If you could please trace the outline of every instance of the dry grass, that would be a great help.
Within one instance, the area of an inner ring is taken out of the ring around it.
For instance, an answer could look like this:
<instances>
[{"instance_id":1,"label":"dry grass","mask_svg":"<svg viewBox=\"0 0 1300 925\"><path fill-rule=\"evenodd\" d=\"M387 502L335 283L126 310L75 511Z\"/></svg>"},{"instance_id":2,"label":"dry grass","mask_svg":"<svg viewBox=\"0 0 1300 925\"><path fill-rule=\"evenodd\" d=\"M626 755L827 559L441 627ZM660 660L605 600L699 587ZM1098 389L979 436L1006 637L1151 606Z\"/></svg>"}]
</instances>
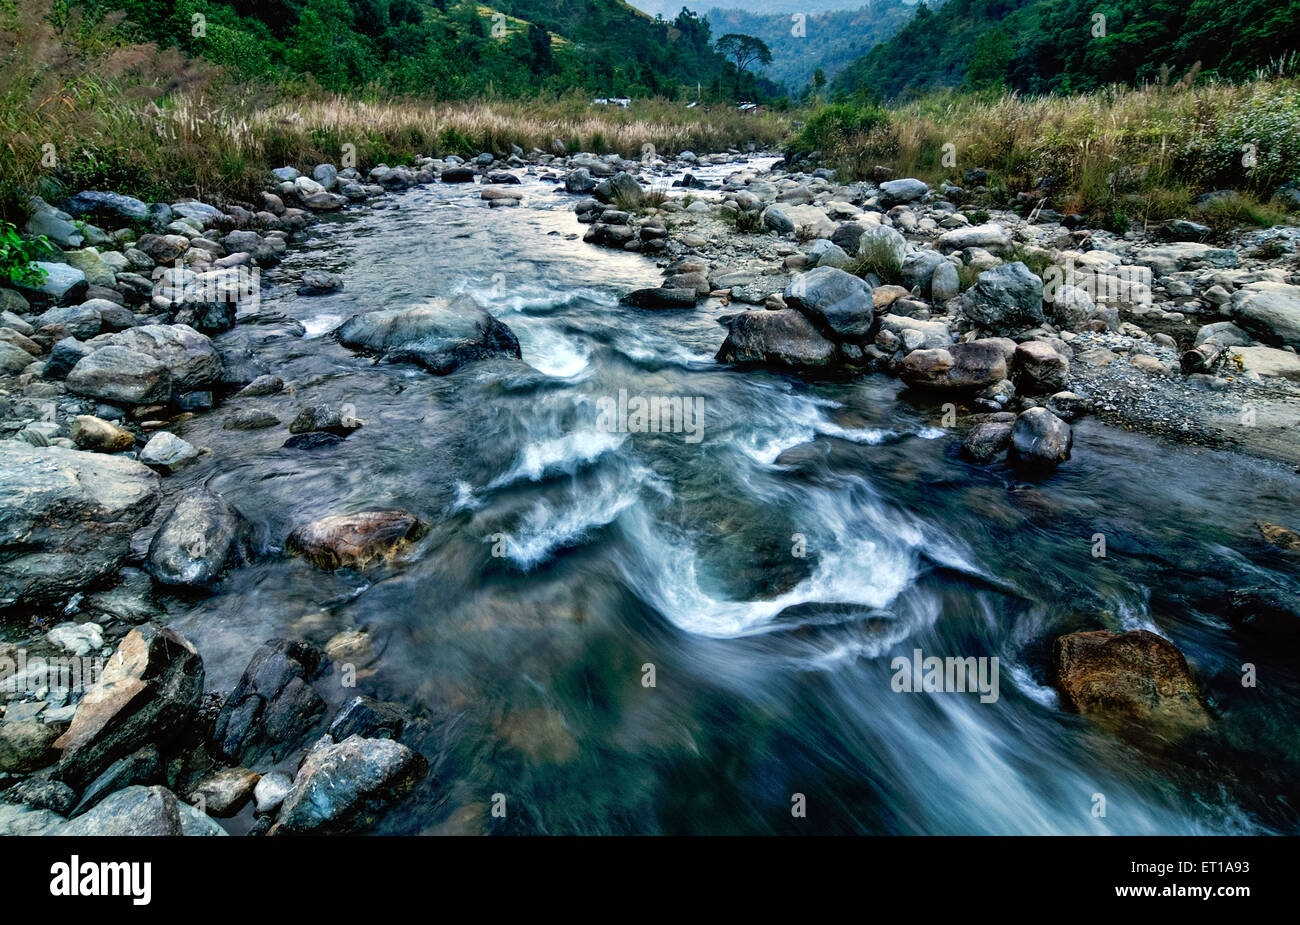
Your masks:
<instances>
[{"instance_id":1,"label":"dry grass","mask_svg":"<svg viewBox=\"0 0 1300 925\"><path fill-rule=\"evenodd\" d=\"M1224 185L1265 198L1300 169L1300 82L1290 76L1264 76L1245 84L1210 82L1189 89L1180 87L1110 88L1095 93L1066 97L975 96L950 93L931 96L891 110L889 122L826 153L832 164L850 176L868 176L875 165L889 166L899 175L961 185L967 168L987 169L994 197L1032 190L1048 179L1049 201L1054 208L1109 218L1112 212L1139 221L1155 221L1185 213L1194 194ZM1249 141L1257 147L1257 164L1251 169L1242 164L1241 144Z\"/></svg>"}]
</instances>

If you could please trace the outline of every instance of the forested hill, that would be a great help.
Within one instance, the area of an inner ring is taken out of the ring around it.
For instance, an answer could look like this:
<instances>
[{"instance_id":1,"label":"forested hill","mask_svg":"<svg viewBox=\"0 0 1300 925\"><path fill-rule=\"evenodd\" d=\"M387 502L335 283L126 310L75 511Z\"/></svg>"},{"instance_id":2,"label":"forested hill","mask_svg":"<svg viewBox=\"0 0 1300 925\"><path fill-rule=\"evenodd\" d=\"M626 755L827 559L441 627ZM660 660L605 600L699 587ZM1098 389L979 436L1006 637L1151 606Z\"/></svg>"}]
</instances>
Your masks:
<instances>
[{"instance_id":1,"label":"forested hill","mask_svg":"<svg viewBox=\"0 0 1300 925\"><path fill-rule=\"evenodd\" d=\"M1108 84L1177 81L1199 61L1201 73L1236 79L1250 76L1258 67L1274 67L1283 56L1296 55L1300 42L1300 0L950 0L937 11L920 5L909 25L843 70L834 86L847 92L866 86L891 99L937 87L1004 87L1031 92L1090 90Z\"/></svg>"},{"instance_id":2,"label":"forested hill","mask_svg":"<svg viewBox=\"0 0 1300 925\"><path fill-rule=\"evenodd\" d=\"M122 12L141 37L212 60L242 77L280 81L310 78L330 91L355 91L370 87L443 99L465 99L491 92L514 96L578 88L599 96L682 96L686 87L721 96L754 91L752 76L737 83L734 66L712 49L713 36L705 20L685 12L660 22L620 0L495 0L489 5L463 0L83 0L72 5L99 17Z\"/></svg>"},{"instance_id":3,"label":"forested hill","mask_svg":"<svg viewBox=\"0 0 1300 925\"><path fill-rule=\"evenodd\" d=\"M741 33L759 37L770 46L774 62L764 72L793 95L802 96L819 68L829 79L878 43L887 39L910 20L915 0L876 0L870 4L855 0L839 0L846 7L861 4L859 8L817 13L803 11L756 14L749 9L713 8L706 15L714 34ZM793 19L802 12L801 20Z\"/></svg>"}]
</instances>

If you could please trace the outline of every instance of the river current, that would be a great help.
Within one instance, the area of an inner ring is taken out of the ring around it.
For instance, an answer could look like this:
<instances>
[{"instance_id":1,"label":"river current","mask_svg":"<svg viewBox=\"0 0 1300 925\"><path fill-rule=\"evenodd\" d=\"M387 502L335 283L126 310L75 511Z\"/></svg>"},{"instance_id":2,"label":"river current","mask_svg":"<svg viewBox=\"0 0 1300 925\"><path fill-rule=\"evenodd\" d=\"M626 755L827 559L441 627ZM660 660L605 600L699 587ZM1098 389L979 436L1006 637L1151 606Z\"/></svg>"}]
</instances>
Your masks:
<instances>
[{"instance_id":1,"label":"river current","mask_svg":"<svg viewBox=\"0 0 1300 925\"><path fill-rule=\"evenodd\" d=\"M627 290L658 285L662 273L648 257L587 246L563 189L525 175L522 207L490 210L475 185L433 185L390 196L393 206L346 213L314 225L267 279L262 324L243 324L216 339L225 348L246 347L294 393L242 401L290 419L296 402L345 404L367 423L339 446L283 450L284 430L221 431L222 413L192 419L178 434L214 452L166 483L169 492L200 482L221 493L255 523L264 553L173 622L204 654L210 689L228 691L261 642L282 635L323 643L342 631L365 630L373 647L355 688L334 691L333 705L358 691L400 703L422 717L410 742L432 758L429 779L383 817L378 832L633 833L1106 834L1296 832L1300 685L1295 646L1232 626L1220 605L1234 587L1300 585L1295 558L1262 550L1255 522L1300 523L1300 476L1281 466L1230 453L1178 446L1084 419L1076 425L1074 458L1044 479L962 461L939 407L915 400L887 376L824 382L717 364L725 307L712 300L693 312L641 310L617 304ZM1187 747L1151 748L1115 737L1061 708L1047 678L1052 639L1065 631L1145 628L1172 639L1185 654L1215 718L1214 731ZM480 361L441 378L411 365L381 364L335 343L329 333L351 314L469 292L518 334L523 361ZM325 573L280 552L293 526L330 513L404 507L432 526L402 561L362 572ZM998 659L997 695L896 692L893 659L923 655ZM680 398L703 411L696 434L603 427L599 410L620 397ZM325 297L296 297L296 279L309 267L341 273L346 288ZM1257 666L1257 686L1242 686L1243 663ZM735 166L696 171L715 183Z\"/></svg>"}]
</instances>

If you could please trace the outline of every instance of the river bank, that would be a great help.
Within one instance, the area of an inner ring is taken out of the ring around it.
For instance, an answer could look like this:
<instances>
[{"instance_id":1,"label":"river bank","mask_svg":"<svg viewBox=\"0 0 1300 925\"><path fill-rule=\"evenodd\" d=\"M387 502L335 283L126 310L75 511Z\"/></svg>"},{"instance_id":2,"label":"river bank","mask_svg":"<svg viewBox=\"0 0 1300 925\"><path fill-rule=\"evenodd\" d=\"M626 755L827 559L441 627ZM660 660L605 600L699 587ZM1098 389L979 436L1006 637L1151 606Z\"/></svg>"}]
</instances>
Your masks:
<instances>
[{"instance_id":1,"label":"river bank","mask_svg":"<svg viewBox=\"0 0 1300 925\"><path fill-rule=\"evenodd\" d=\"M775 157L746 152L635 161L521 151L366 171L281 168L259 202L150 204L87 192L32 219L67 248L41 287L6 296L2 569L9 657L39 681L34 659L110 657L101 684L15 684L5 711L6 832L683 831L682 803L653 796L675 774L726 810L739 798L702 781L737 742L709 713L797 685L783 675L756 690L722 666L778 658L856 673L817 675L888 716L874 753L930 760L920 704L870 693L893 647L1006 659L1010 690L969 710L1008 731L992 759L1013 777L1011 754L1032 744L1069 768L1097 742L1116 741L1112 785L1144 808L1119 824L1125 831L1215 830L1124 775L1153 762L1177 795L1205 788L1191 756L1204 747L1247 765L1261 750L1262 721L1234 676L1244 648L1293 638L1297 390L1295 229L1271 228L1216 247L1193 222L1129 239L985 206L977 188L935 190L908 178L840 187L829 172L785 174ZM889 772L854 754L863 779L820 781L847 806L843 831L1073 831L1066 817L1036 824L1033 797L989 794L991 782L938 768L912 826L902 808L854 793ZM590 425L594 394L701 398L704 442ZM1083 560L1125 559L1123 579L1060 575L1060 601L972 543L983 531L1009 529L1007 549L1044 570L1059 555L1045 523L1081 537ZM1176 450L1176 479L1131 468L1161 442L1126 442L1108 423L1195 445L1234 448L1202 460ZM1148 572L1176 567L1199 587L1191 605L1218 623L1131 611L1136 587L1158 603L1178 590ZM1217 466L1238 473L1196 544L1174 537ZM600 794L560 811L543 794L616 769L633 795ZM1293 821L1232 788L1229 829L1285 830ZM745 713L740 727L794 738L810 764L846 746L846 719L804 742ZM643 703L647 650L659 671L700 677ZM985 638L980 614L1015 607L1013 638ZM705 760L684 758L673 732L685 721L708 746ZM1166 491L1159 526L1134 519L1154 491ZM1108 492L1109 522L1088 521L1089 492ZM1033 501L1021 511L993 499L1003 481ZM865 451L883 483L847 475ZM654 774L636 762L659 748L675 756ZM797 533L815 550L811 558L784 551ZM834 714L838 700L808 699L801 708ZM1086 614L1066 615L1065 600L1091 597ZM986 808L952 815L960 793ZM569 694L596 685L598 709ZM694 824L723 831L725 810ZM1266 774L1259 796L1287 788Z\"/></svg>"}]
</instances>

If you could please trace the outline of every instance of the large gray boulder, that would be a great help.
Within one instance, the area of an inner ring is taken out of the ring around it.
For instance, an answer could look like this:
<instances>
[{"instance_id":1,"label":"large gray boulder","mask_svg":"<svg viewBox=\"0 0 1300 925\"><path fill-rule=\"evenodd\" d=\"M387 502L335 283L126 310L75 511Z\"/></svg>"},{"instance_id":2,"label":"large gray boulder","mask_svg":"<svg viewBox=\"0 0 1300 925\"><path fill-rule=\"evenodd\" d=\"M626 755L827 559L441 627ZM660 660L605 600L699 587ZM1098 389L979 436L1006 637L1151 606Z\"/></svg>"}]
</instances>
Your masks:
<instances>
[{"instance_id":1,"label":"large gray boulder","mask_svg":"<svg viewBox=\"0 0 1300 925\"><path fill-rule=\"evenodd\" d=\"M159 325L155 324L131 328L111 335L101 335L87 342L94 349L112 345L124 347L151 357L161 363L169 370L173 387L177 393L208 389L221 381L223 369L222 360L208 337L186 324Z\"/></svg>"},{"instance_id":2,"label":"large gray boulder","mask_svg":"<svg viewBox=\"0 0 1300 925\"><path fill-rule=\"evenodd\" d=\"M1251 282L1232 294L1232 313L1237 323L1261 340L1268 344L1300 348L1300 286L1268 281Z\"/></svg>"},{"instance_id":3,"label":"large gray boulder","mask_svg":"<svg viewBox=\"0 0 1300 925\"><path fill-rule=\"evenodd\" d=\"M874 320L873 290L870 284L858 277L834 267L819 267L793 279L782 295L786 305L802 314L825 336L832 339L865 339L870 335Z\"/></svg>"},{"instance_id":4,"label":"large gray boulder","mask_svg":"<svg viewBox=\"0 0 1300 925\"><path fill-rule=\"evenodd\" d=\"M53 447L33 447L21 441L0 441L0 607L22 602L30 604L53 602L117 570L129 555L131 535L148 521L159 504L159 479L151 470L131 459Z\"/></svg>"},{"instance_id":5,"label":"large gray boulder","mask_svg":"<svg viewBox=\"0 0 1300 925\"><path fill-rule=\"evenodd\" d=\"M518 340L510 328L496 319L468 295L452 299L436 299L416 307L375 311L353 316L337 330L338 340L345 345L377 352L394 362L413 361L440 375L450 373L464 363L495 357L522 357Z\"/></svg>"},{"instance_id":6,"label":"large gray boulder","mask_svg":"<svg viewBox=\"0 0 1300 925\"><path fill-rule=\"evenodd\" d=\"M881 197L882 203L888 206L912 202L921 199L930 191L927 183L914 177L887 181L880 184Z\"/></svg>"},{"instance_id":7,"label":"large gray boulder","mask_svg":"<svg viewBox=\"0 0 1300 925\"><path fill-rule=\"evenodd\" d=\"M146 221L150 214L148 205L139 199L112 192L92 191L82 191L69 199L64 207L67 212L74 215L91 215L125 221Z\"/></svg>"},{"instance_id":8,"label":"large gray boulder","mask_svg":"<svg viewBox=\"0 0 1300 925\"><path fill-rule=\"evenodd\" d=\"M943 251L962 250L973 247L985 249L993 253L1004 253L1012 249L1012 239L1010 233L1000 225L991 222L984 224L953 229L941 234L936 243L938 247Z\"/></svg>"},{"instance_id":9,"label":"large gray boulder","mask_svg":"<svg viewBox=\"0 0 1300 925\"><path fill-rule=\"evenodd\" d=\"M146 567L156 580L169 585L203 586L213 582L229 564L242 558L247 552L249 528L247 522L237 509L218 494L197 486L182 493L153 536L148 551Z\"/></svg>"},{"instance_id":10,"label":"large gray boulder","mask_svg":"<svg viewBox=\"0 0 1300 925\"><path fill-rule=\"evenodd\" d=\"M1044 322L1043 301L1043 281L1022 262L1014 262L996 267L981 273L976 283L960 296L959 305L966 317L989 333L1003 335L1034 327Z\"/></svg>"},{"instance_id":11,"label":"large gray boulder","mask_svg":"<svg viewBox=\"0 0 1300 925\"><path fill-rule=\"evenodd\" d=\"M325 737L309 752L298 771L293 788L283 802L271 835L348 833L372 824L376 812L406 795L428 771L426 758L406 746L389 739L369 739L353 735L338 744Z\"/></svg>"},{"instance_id":12,"label":"large gray boulder","mask_svg":"<svg viewBox=\"0 0 1300 925\"><path fill-rule=\"evenodd\" d=\"M172 393L172 376L166 364L151 355L122 346L110 345L96 350L78 361L66 378L67 388L74 393L107 402L131 405L145 405L168 402Z\"/></svg>"},{"instance_id":13,"label":"large gray boulder","mask_svg":"<svg viewBox=\"0 0 1300 925\"><path fill-rule=\"evenodd\" d=\"M54 744L62 751L57 775L78 791L116 761L147 745L156 745L161 751L188 731L197 717L204 686L204 665L194 646L173 630L148 623L130 630L108 661L99 678L79 704L68 729Z\"/></svg>"},{"instance_id":14,"label":"large gray boulder","mask_svg":"<svg viewBox=\"0 0 1300 925\"><path fill-rule=\"evenodd\" d=\"M725 320L728 334L717 355L719 361L743 366L762 365L793 369L822 368L835 364L840 358L835 344L819 333L805 315L792 309L775 311L759 310L742 312Z\"/></svg>"}]
</instances>

